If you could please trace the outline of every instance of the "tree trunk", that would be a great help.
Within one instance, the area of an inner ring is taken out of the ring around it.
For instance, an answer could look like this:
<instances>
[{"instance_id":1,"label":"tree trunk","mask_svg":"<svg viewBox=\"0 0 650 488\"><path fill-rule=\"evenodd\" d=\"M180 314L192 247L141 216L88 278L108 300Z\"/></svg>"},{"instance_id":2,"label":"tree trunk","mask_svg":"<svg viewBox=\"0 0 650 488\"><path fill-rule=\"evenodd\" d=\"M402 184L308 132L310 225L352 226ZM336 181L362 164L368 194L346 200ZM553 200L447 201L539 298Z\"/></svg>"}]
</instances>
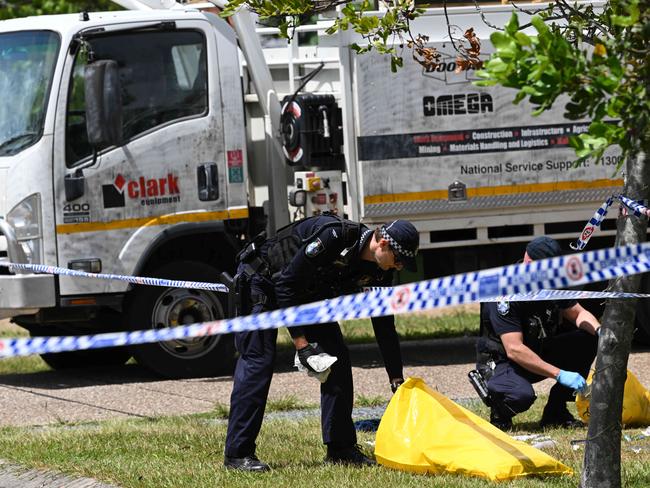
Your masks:
<instances>
[{"instance_id":1,"label":"tree trunk","mask_svg":"<svg viewBox=\"0 0 650 488\"><path fill-rule=\"evenodd\" d=\"M621 488L621 420L624 386L626 378L628 360L633 334L636 299L617 299L608 301L603 316L590 403L590 417L581 482L581 488ZM626 179L624 195L637 200L641 200L648 197L648 187L650 176L645 152L641 152L635 157L630 157L626 162ZM622 246L646 241L647 220L645 217L639 218L632 214L627 216L619 215L617 223L616 246ZM637 292L640 284L640 275L633 275L614 280L610 284L610 291L623 292Z\"/></svg>"}]
</instances>

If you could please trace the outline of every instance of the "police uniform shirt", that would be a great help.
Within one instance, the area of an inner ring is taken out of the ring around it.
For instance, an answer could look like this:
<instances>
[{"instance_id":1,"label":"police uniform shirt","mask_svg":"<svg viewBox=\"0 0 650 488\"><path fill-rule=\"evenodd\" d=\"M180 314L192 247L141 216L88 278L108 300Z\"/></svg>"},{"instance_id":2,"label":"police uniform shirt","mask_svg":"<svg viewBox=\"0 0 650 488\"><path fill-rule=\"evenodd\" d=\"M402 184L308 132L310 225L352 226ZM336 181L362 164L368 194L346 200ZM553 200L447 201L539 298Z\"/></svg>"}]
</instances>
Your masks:
<instances>
[{"instance_id":1,"label":"police uniform shirt","mask_svg":"<svg viewBox=\"0 0 650 488\"><path fill-rule=\"evenodd\" d=\"M323 225L340 221L337 217L321 216L298 223L295 228L295 233L302 239L309 237L293 258L282 270L279 276L273 280L278 307L285 307L362 291L363 286L391 286L393 271L383 271L374 263L360 259L360 252L363 246L372 235L371 231L361 224L360 231L360 238L352 248L347 248L351 243L346 244L341 225Z\"/></svg>"},{"instance_id":2,"label":"police uniform shirt","mask_svg":"<svg viewBox=\"0 0 650 488\"><path fill-rule=\"evenodd\" d=\"M368 241L373 238L373 231L361 224L358 241L342 257L342 253L346 248L346 242L341 230L341 225L332 225L319 230L323 225L340 219L328 215L315 218L308 219L296 225L296 232L302 238L312 236L298 251L294 257L283 269L279 277L274 279L274 286L278 307L285 307L362 291L364 287L381 286L392 286L393 270L382 270L376 263L360 259L361 251ZM403 364L393 315L372 318L373 329L388 375L390 379L403 377Z\"/></svg>"},{"instance_id":3,"label":"police uniform shirt","mask_svg":"<svg viewBox=\"0 0 650 488\"><path fill-rule=\"evenodd\" d=\"M575 305L578 301L570 300L563 301L511 302L504 301L484 303L485 314L487 313L491 330L489 335L499 337L504 334L514 332L519 332L523 334L525 344L538 354L544 334L555 335L560 320L559 312ZM531 330L531 321L539 321L544 328L544 333Z\"/></svg>"}]
</instances>

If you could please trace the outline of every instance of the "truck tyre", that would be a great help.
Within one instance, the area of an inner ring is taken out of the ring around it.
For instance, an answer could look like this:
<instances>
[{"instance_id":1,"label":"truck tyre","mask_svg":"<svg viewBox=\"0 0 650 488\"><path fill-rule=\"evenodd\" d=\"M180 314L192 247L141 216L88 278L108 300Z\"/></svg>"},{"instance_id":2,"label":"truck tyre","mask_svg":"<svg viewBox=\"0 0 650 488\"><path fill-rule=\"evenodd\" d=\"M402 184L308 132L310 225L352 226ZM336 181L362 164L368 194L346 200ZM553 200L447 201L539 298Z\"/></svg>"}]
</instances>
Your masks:
<instances>
[{"instance_id":1,"label":"truck tyre","mask_svg":"<svg viewBox=\"0 0 650 488\"><path fill-rule=\"evenodd\" d=\"M168 288L153 286L139 286L132 291L127 304L127 326L132 330L156 329L224 319L227 306L227 295L222 293L180 288ZM234 341L232 335L218 335L189 339L185 339L134 346L130 350L138 363L159 375L169 378L207 377L232 373L235 361ZM208 282L217 282L219 273L216 269L206 264L194 261L179 261L163 265L151 272L149 276L178 280L186 280Z\"/></svg>"},{"instance_id":2,"label":"truck tyre","mask_svg":"<svg viewBox=\"0 0 650 488\"><path fill-rule=\"evenodd\" d=\"M41 354L41 358L54 370L77 368L105 366L122 366L131 358L131 353L127 347L105 348ZM70 328L62 328L51 325L43 326L27 326L32 337L69 336L76 336L96 333L118 331L120 327L114 327L121 322L118 314L109 316L104 319L93 319L86 323Z\"/></svg>"},{"instance_id":3,"label":"truck tyre","mask_svg":"<svg viewBox=\"0 0 650 488\"><path fill-rule=\"evenodd\" d=\"M104 348L79 351L73 351L57 353L48 353L40 355L46 364L55 370L92 367L109 366L120 366L125 364L132 355L126 348Z\"/></svg>"}]
</instances>

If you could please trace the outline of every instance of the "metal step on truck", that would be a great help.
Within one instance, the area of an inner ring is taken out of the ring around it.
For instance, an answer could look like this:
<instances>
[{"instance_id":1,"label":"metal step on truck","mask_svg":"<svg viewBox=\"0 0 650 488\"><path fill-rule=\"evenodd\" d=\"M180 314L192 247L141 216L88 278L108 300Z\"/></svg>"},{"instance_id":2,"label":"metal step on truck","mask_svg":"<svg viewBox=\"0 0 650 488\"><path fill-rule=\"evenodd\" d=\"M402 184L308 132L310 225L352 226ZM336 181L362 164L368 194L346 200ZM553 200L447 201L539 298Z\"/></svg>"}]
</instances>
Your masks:
<instances>
[{"instance_id":1,"label":"metal step on truck","mask_svg":"<svg viewBox=\"0 0 650 488\"><path fill-rule=\"evenodd\" d=\"M443 9L430 9L414 23L413 31L426 34L443 55L443 63L429 72L405 54L404 67L391 74L389 59L376 54L357 55L348 46L364 41L348 31L327 37L325 30L333 21L325 16L312 25L300 27L291 41L277 40L277 30L256 26L247 11L238 13L228 21L195 6L156 0L121 0L127 11L23 18L0 22L0 230L6 242L6 262L41 263L90 272L215 282L223 271L234 272L234 258L244 241L267 227L270 231L294 219L330 210L371 225L398 218L412 219L422 235L419 274L402 274L400 280L422 279L513 262L521 255L522 244L538 234L573 240L596 207L622 185L621 177L612 175L621 155L614 149L606 152L599 164L591 160L576 167L568 136L585 131L588 123L564 120L560 106L534 118L526 102L515 107L511 89L473 86L475 71L457 72ZM225 295L206 291L129 285L125 283L14 271L2 266L0 278L0 314L37 335L66 335L130 329L158 328L219 319L227 315ZM164 377L211 376L230 371L235 355L231 336L213 337L143 346L43 355L53 368L123 363L130 357ZM474 28L483 41L483 57L490 55L489 28L474 7L449 7L453 24ZM482 11L494 25L503 25L512 13L510 5L485 5ZM602 235L611 241L614 228L608 218Z\"/></svg>"}]
</instances>

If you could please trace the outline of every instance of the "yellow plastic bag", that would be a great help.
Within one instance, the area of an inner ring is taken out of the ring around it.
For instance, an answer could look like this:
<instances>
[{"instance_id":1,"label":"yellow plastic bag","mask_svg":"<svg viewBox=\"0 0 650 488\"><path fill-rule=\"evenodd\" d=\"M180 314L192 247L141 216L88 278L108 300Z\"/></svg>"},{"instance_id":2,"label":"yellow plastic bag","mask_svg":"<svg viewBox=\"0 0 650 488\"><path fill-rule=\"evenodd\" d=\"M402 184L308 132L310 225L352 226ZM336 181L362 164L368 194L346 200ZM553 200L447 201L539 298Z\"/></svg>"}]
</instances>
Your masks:
<instances>
[{"instance_id":1,"label":"yellow plastic bag","mask_svg":"<svg viewBox=\"0 0 650 488\"><path fill-rule=\"evenodd\" d=\"M627 369L627 376L624 388L624 393L622 415L622 423L626 426L646 426L650 425L650 392L645 388L631 371ZM579 394L576 398L576 408L579 415L583 422L588 423L590 416L589 408L590 406L590 396L586 396ZM587 380L588 385L591 385L593 378L593 371L591 371Z\"/></svg>"},{"instance_id":2,"label":"yellow plastic bag","mask_svg":"<svg viewBox=\"0 0 650 488\"><path fill-rule=\"evenodd\" d=\"M521 441L515 440L483 419L430 388L420 378L409 378L397 391L389 404L378 429L376 440L375 456L380 464L403 471L438 474L454 473L482 477L495 481L511 479L531 475L548 475L573 474L571 469L543 452Z\"/></svg>"}]
</instances>

